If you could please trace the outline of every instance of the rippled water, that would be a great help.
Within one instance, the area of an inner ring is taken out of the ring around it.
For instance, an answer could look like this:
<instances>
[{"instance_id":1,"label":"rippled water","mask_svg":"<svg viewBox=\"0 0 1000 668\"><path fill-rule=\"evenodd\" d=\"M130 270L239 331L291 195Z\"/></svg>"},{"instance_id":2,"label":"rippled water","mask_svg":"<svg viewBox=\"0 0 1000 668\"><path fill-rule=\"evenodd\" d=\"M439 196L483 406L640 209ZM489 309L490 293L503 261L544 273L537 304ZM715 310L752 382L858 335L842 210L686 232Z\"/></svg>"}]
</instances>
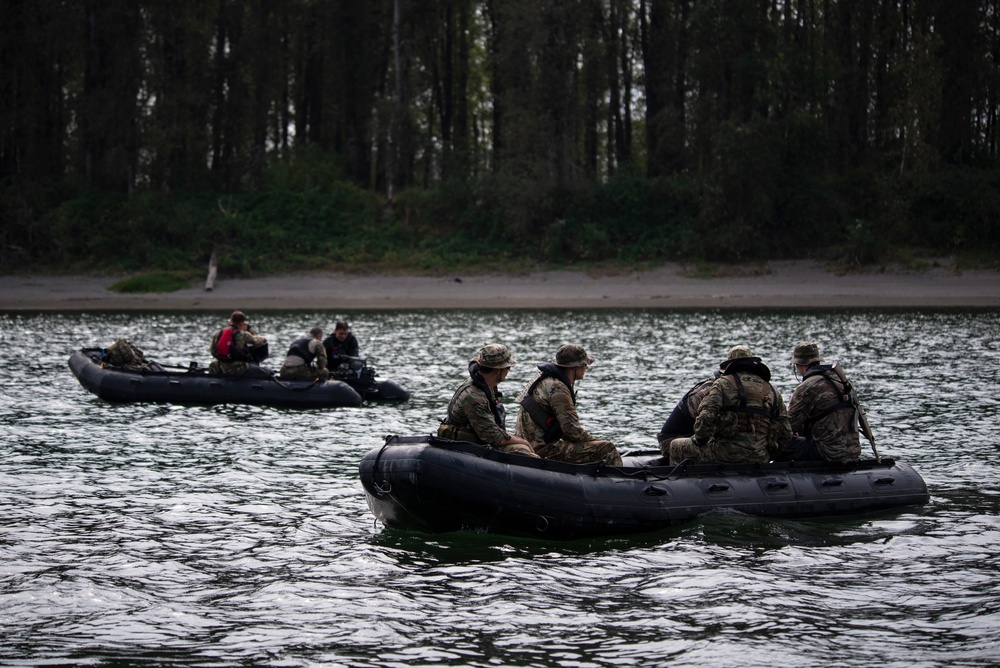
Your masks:
<instances>
[{"instance_id":1,"label":"rippled water","mask_svg":"<svg viewBox=\"0 0 1000 668\"><path fill-rule=\"evenodd\" d=\"M242 406L109 405L83 390L65 366L71 350L127 336L154 358L168 363L208 362L207 340L222 314L0 314L0 663L6 665L111 664L400 666L404 665L545 666L677 665L870 666L997 665L1000 655L1000 383L1000 315L996 312L660 312L656 311L462 312L350 313L364 350L385 378L398 380L414 394L410 403L305 411ZM655 536L557 544L477 534L426 535L385 529L369 513L357 477L357 462L387 434L433 432L474 348L488 341L506 342L520 361L504 387L511 396L563 341L579 341L600 358L579 389L584 426L629 448L655 448L655 434L681 393L711 370L734 343L747 343L769 363L786 400L796 383L782 361L801 338L812 338L847 367L867 405L881 453L910 463L925 476L933 499L924 507L860 518L792 523L721 513ZM275 353L312 324L330 325L339 313L252 313Z\"/></svg>"}]
</instances>

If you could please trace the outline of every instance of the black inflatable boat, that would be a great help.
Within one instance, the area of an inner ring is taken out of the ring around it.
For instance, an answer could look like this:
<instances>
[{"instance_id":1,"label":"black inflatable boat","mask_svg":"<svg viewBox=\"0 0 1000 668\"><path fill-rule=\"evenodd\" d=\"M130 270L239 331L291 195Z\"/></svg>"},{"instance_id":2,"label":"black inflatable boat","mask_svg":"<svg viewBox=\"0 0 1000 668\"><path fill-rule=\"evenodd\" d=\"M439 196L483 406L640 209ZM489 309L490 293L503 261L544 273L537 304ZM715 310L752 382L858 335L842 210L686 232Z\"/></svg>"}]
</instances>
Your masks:
<instances>
[{"instance_id":1,"label":"black inflatable boat","mask_svg":"<svg viewBox=\"0 0 1000 668\"><path fill-rule=\"evenodd\" d=\"M410 398L409 392L400 384L392 380L376 380L377 374L374 368L369 366L366 359L358 357L336 357L331 359L329 367L332 380L340 380L345 382L358 392L365 401L403 402Z\"/></svg>"},{"instance_id":2,"label":"black inflatable boat","mask_svg":"<svg viewBox=\"0 0 1000 668\"><path fill-rule=\"evenodd\" d=\"M352 406L361 406L363 396L343 380L331 380L320 382L279 380L260 368L258 377L211 375L203 368L166 368L154 362L147 364L148 368L134 369L110 365L102 361L102 349L94 348L74 352L69 359L69 367L84 388L109 402L160 402L186 404L246 404L301 408L318 408Z\"/></svg>"},{"instance_id":3,"label":"black inflatable boat","mask_svg":"<svg viewBox=\"0 0 1000 668\"><path fill-rule=\"evenodd\" d=\"M730 509L752 515L785 518L804 518L858 514L926 503L929 497L925 482L910 466L884 458L846 466L828 462L750 464L674 467L665 464L659 453L625 458L622 468L596 464L577 465L501 453L486 446L423 436L389 436L384 446L369 451L360 464L360 477L371 511L386 526L435 532L469 529L509 535L570 539L649 532L680 524L715 510Z\"/></svg>"}]
</instances>

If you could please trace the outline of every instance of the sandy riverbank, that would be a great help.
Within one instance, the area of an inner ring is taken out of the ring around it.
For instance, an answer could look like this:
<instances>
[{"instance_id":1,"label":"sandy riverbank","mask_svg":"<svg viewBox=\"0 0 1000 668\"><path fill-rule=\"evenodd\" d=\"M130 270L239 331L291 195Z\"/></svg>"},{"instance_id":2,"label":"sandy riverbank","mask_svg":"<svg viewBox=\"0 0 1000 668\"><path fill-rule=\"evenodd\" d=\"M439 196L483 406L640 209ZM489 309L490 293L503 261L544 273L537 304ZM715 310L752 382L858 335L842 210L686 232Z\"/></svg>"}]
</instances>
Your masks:
<instances>
[{"instance_id":1,"label":"sandy riverbank","mask_svg":"<svg viewBox=\"0 0 1000 668\"><path fill-rule=\"evenodd\" d=\"M335 310L340 311L453 308L519 309L536 308L731 308L1000 307L1000 273L991 271L956 272L943 266L916 272L879 272L839 275L810 260L769 263L764 272L752 267L715 278L692 277L679 265L666 265L654 269L610 275L598 275L566 270L510 275L391 276L324 272L245 279L218 278L211 292L199 286L164 294L120 294L107 289L120 277L46 276L0 276L0 311L193 310Z\"/></svg>"}]
</instances>

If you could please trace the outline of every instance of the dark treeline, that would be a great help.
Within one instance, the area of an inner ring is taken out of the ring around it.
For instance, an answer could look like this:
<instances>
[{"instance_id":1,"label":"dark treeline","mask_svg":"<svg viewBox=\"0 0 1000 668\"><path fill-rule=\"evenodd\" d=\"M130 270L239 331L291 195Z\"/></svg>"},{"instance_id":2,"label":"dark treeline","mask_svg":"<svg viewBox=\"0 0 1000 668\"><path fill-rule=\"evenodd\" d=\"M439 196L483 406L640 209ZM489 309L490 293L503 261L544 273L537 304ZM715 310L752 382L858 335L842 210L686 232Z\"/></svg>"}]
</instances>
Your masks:
<instances>
[{"instance_id":1,"label":"dark treeline","mask_svg":"<svg viewBox=\"0 0 1000 668\"><path fill-rule=\"evenodd\" d=\"M221 248L226 262L244 271L333 262L415 262L426 266L491 255L539 260L757 260L802 256L878 262L899 246L945 253L997 249L999 216L1000 2L989 0L210 0L6 0L0 7L0 210L3 220L0 268L107 264L126 268L191 266Z\"/></svg>"}]
</instances>

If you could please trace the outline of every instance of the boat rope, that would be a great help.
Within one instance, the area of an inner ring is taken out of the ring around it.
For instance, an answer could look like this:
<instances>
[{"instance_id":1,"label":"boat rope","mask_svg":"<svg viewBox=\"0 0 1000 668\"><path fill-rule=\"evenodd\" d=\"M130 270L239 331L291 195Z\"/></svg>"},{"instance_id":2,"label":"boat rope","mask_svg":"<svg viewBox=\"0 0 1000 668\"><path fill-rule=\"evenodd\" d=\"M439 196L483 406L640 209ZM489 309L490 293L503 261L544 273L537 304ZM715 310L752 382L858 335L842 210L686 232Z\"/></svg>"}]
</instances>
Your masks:
<instances>
[{"instance_id":1,"label":"boat rope","mask_svg":"<svg viewBox=\"0 0 1000 668\"><path fill-rule=\"evenodd\" d=\"M383 477L381 484L375 482L375 476L378 472L378 465L383 453L389 444L387 440L380 449L374 460L372 468L372 485L377 495L382 496L391 492L391 483Z\"/></svg>"},{"instance_id":2,"label":"boat rope","mask_svg":"<svg viewBox=\"0 0 1000 668\"><path fill-rule=\"evenodd\" d=\"M688 464L692 464L691 458L686 458L676 465L672 467L668 473L664 474L659 474L648 468L643 468L630 470L622 468L612 467L605 467L616 471L624 477L640 477L645 480L670 480L675 478L679 470Z\"/></svg>"},{"instance_id":3,"label":"boat rope","mask_svg":"<svg viewBox=\"0 0 1000 668\"><path fill-rule=\"evenodd\" d=\"M315 379L310 383L303 387L292 387L288 385L274 376L271 376L270 379L271 380L280 386L289 391L296 392L304 391L310 389L315 386L320 382L319 379Z\"/></svg>"}]
</instances>

